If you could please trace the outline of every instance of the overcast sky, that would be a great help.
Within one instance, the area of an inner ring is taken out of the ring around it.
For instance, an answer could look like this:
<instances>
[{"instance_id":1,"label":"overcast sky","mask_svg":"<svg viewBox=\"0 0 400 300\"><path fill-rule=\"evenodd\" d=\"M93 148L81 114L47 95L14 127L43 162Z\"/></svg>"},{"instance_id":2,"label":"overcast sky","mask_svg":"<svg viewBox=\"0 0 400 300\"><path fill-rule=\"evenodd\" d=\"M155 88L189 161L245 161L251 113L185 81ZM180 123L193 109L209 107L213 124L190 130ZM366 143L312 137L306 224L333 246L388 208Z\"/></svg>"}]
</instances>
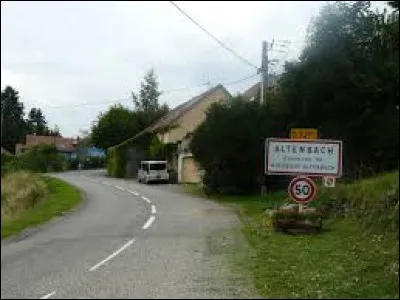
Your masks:
<instances>
[{"instance_id":1,"label":"overcast sky","mask_svg":"<svg viewBox=\"0 0 400 300\"><path fill-rule=\"evenodd\" d=\"M154 67L162 91L191 87L197 87L183 91L166 93L160 97L160 103L167 103L172 108L206 90L207 86L198 86L208 82L212 85L234 81L256 73L256 70L231 55L190 21L168 2L61 2L9 2L1 1L1 88L10 85L18 90L27 114L31 107L41 107L50 126L58 125L63 136L77 136L80 129L89 129L99 112L106 110L110 104L122 99L121 103L133 107L129 98L131 90L138 91L141 81L147 70ZM217 2L195 2L175 1L179 6L208 30L252 63L259 66L261 58L261 41L284 40L292 41L288 48L273 47L284 52L273 52L269 55L280 60L296 58L301 50L307 27L311 18L317 14L324 1L292 2L259 1ZM225 85L231 93L241 92L259 80L257 76L238 84ZM99 102L104 104L81 106L76 105Z\"/></svg>"}]
</instances>

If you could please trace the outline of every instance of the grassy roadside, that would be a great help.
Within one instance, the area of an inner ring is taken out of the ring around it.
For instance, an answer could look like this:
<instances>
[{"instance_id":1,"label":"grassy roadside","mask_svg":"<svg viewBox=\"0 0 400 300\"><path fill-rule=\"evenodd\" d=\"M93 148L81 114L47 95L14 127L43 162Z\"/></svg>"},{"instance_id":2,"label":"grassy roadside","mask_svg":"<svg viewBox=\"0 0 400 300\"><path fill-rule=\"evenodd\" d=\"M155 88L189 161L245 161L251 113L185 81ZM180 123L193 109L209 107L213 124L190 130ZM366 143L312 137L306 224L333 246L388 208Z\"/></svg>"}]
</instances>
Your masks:
<instances>
[{"instance_id":1,"label":"grassy roadside","mask_svg":"<svg viewBox=\"0 0 400 300\"><path fill-rule=\"evenodd\" d=\"M76 206L81 200L81 193L74 187L61 180L45 176L40 176L46 186L48 193L47 197L31 208L25 210L11 217L1 220L1 238L3 239L20 232L26 228L39 225L48 221L54 217L60 215Z\"/></svg>"},{"instance_id":2,"label":"grassy roadside","mask_svg":"<svg viewBox=\"0 0 400 300\"><path fill-rule=\"evenodd\" d=\"M344 196L350 198L354 212L345 218L324 220L324 232L317 235L285 235L272 231L271 221L265 212L266 208L286 201L287 196L286 191L269 194L265 197L256 196L238 197L218 197L213 199L236 208L243 222L243 232L252 247L251 254L235 258L235 264L248 269L253 275L255 286L262 297L270 298L399 298L399 272L398 206L398 172L396 172L350 185L340 185L335 189L320 189L319 202L335 201ZM397 197L397 210L381 212L382 197L392 191ZM201 196L205 196L197 187L186 185L184 191ZM397 230L393 225L397 223Z\"/></svg>"}]
</instances>

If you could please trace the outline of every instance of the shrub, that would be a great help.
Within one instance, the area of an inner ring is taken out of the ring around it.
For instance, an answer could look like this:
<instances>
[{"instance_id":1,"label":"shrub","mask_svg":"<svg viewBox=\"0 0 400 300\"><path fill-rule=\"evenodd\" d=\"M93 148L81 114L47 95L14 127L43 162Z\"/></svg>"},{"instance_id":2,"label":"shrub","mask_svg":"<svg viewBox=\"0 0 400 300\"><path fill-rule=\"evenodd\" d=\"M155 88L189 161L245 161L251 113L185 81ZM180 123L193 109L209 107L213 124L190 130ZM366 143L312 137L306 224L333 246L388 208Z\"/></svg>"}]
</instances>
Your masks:
<instances>
[{"instance_id":1,"label":"shrub","mask_svg":"<svg viewBox=\"0 0 400 300\"><path fill-rule=\"evenodd\" d=\"M38 175L29 172L19 171L7 175L1 178L1 217L7 218L16 214L22 211L33 207L47 196L47 190L45 184Z\"/></svg>"},{"instance_id":2,"label":"shrub","mask_svg":"<svg viewBox=\"0 0 400 300\"><path fill-rule=\"evenodd\" d=\"M66 159L62 155L58 153L54 145L39 145L20 155L5 159L4 164L2 156L2 175L12 172L20 171L25 170L35 172L39 172L46 173L44 172L62 171L67 168L67 163Z\"/></svg>"},{"instance_id":3,"label":"shrub","mask_svg":"<svg viewBox=\"0 0 400 300\"><path fill-rule=\"evenodd\" d=\"M79 159L77 158L72 158L68 160L67 165L67 169L70 170L76 170L78 169Z\"/></svg>"},{"instance_id":4,"label":"shrub","mask_svg":"<svg viewBox=\"0 0 400 300\"><path fill-rule=\"evenodd\" d=\"M320 231L322 228L322 213L314 208L306 208L300 213L298 205L292 205L287 208L282 208L277 210L273 212L272 217L272 222L273 226L276 231L281 231L285 232L292 231L298 231L305 232Z\"/></svg>"},{"instance_id":5,"label":"shrub","mask_svg":"<svg viewBox=\"0 0 400 300\"><path fill-rule=\"evenodd\" d=\"M399 225L399 216L398 212L399 200L399 173L397 171L368 179L360 180L351 184L339 184L334 189L321 187L319 190L318 200L313 205L319 208L323 212L325 216L339 217L347 216L357 220L360 225L366 230L389 231L397 230Z\"/></svg>"}]
</instances>

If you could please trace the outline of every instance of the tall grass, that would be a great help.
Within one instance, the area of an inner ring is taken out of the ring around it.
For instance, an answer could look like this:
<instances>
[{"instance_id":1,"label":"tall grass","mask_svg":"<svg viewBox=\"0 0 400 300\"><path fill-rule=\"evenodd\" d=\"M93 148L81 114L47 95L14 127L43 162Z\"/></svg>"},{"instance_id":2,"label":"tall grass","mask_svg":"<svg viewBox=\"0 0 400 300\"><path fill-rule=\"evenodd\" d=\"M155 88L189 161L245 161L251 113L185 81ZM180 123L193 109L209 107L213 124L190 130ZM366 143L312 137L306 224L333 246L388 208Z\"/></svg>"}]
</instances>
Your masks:
<instances>
[{"instance_id":1,"label":"tall grass","mask_svg":"<svg viewBox=\"0 0 400 300\"><path fill-rule=\"evenodd\" d=\"M81 193L74 187L61 180L54 178L41 175L36 175L24 172L20 172L8 176L2 180L1 231L1 237L2 239L18 233L29 227L34 227L46 222L57 216L59 216L70 210L81 202Z\"/></svg>"},{"instance_id":2,"label":"tall grass","mask_svg":"<svg viewBox=\"0 0 400 300\"><path fill-rule=\"evenodd\" d=\"M12 217L28 209L32 208L47 197L48 194L45 183L40 179L39 175L24 171L18 171L20 172L11 173L1 178L1 216L2 220Z\"/></svg>"}]
</instances>

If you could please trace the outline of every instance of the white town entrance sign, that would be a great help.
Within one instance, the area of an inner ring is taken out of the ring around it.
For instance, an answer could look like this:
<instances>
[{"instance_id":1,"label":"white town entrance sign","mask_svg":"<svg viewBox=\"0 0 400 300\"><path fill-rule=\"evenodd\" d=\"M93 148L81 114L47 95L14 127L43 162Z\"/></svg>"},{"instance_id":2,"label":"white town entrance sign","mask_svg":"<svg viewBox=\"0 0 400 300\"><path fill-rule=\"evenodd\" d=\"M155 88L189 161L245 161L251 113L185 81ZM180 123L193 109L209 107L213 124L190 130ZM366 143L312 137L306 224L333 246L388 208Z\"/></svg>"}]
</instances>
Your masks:
<instances>
[{"instance_id":1,"label":"white town entrance sign","mask_svg":"<svg viewBox=\"0 0 400 300\"><path fill-rule=\"evenodd\" d=\"M340 177L342 174L342 142L335 140L300 140L273 138L266 139L265 172L268 175L296 175L319 176L329 176Z\"/></svg>"}]
</instances>

